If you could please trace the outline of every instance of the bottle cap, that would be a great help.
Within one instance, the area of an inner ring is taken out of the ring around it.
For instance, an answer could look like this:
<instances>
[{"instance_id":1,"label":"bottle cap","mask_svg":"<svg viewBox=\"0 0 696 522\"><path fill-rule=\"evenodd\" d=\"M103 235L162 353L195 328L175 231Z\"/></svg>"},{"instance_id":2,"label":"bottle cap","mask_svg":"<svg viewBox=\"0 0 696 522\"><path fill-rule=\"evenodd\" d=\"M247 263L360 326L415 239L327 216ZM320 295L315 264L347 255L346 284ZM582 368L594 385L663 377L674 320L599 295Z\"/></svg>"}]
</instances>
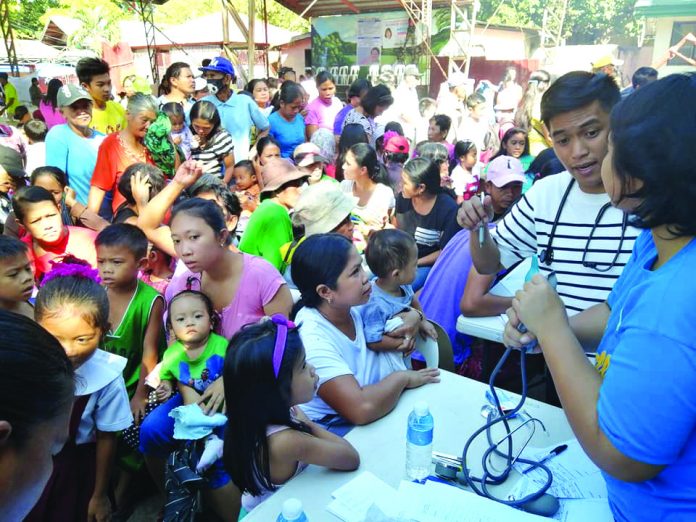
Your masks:
<instances>
[{"instance_id":1,"label":"bottle cap","mask_svg":"<svg viewBox=\"0 0 696 522\"><path fill-rule=\"evenodd\" d=\"M429 407L427 402L423 401L417 401L414 405L414 411L418 417L422 417L428 415L429 411Z\"/></svg>"},{"instance_id":2,"label":"bottle cap","mask_svg":"<svg viewBox=\"0 0 696 522\"><path fill-rule=\"evenodd\" d=\"M290 498L283 503L282 508L282 515L286 520L291 521L299 519L303 511L303 507L301 501L295 498Z\"/></svg>"}]
</instances>

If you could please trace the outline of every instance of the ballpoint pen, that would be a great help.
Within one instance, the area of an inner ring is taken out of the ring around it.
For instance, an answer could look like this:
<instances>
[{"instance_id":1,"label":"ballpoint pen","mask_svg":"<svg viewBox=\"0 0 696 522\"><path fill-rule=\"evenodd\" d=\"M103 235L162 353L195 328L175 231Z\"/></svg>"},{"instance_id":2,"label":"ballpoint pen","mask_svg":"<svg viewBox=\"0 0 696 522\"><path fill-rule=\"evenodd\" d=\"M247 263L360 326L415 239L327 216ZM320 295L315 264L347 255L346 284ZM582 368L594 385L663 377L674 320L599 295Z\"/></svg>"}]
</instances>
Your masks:
<instances>
[{"instance_id":1,"label":"ballpoint pen","mask_svg":"<svg viewBox=\"0 0 696 522\"><path fill-rule=\"evenodd\" d=\"M564 452L568 447L566 444L563 444L558 446L553 449L536 464L542 464L546 462L556 456ZM532 465L522 471L522 474L525 474L537 467L537 465Z\"/></svg>"},{"instance_id":2,"label":"ballpoint pen","mask_svg":"<svg viewBox=\"0 0 696 522\"><path fill-rule=\"evenodd\" d=\"M483 247L485 240L485 231L484 227L487 225L483 221L478 231L478 235L479 247ZM482 206L485 198L485 192L481 190L480 197Z\"/></svg>"}]
</instances>

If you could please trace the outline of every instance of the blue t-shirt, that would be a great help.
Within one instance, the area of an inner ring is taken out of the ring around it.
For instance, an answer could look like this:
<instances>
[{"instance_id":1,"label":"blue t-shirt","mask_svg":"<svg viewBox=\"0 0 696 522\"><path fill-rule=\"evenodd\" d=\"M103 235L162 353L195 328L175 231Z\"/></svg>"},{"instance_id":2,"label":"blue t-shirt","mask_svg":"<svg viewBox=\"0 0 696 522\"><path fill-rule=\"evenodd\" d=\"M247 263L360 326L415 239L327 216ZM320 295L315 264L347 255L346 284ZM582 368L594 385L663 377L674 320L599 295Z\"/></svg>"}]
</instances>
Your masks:
<instances>
[{"instance_id":1,"label":"blue t-shirt","mask_svg":"<svg viewBox=\"0 0 696 522\"><path fill-rule=\"evenodd\" d=\"M605 334L598 349L597 368L604 377L597 407L600 428L615 447L629 458L650 464L667 466L653 479L639 483L623 482L604 473L614 518L619 521L696 520L696 384L696 309L694 302L696 283L693 273L696 262L696 241L692 241L658 270L650 270L658 255L650 231L644 231L635 242L633 254L607 300L611 310Z\"/></svg>"},{"instance_id":2,"label":"blue t-shirt","mask_svg":"<svg viewBox=\"0 0 696 522\"><path fill-rule=\"evenodd\" d=\"M51 128L45 139L46 149L46 165L60 168L66 173L69 186L75 190L79 202L86 205L92 176L96 163L98 149L104 137L102 133L93 130L90 138L77 135L67 124L60 124Z\"/></svg>"},{"instance_id":3,"label":"blue t-shirt","mask_svg":"<svg viewBox=\"0 0 696 522\"><path fill-rule=\"evenodd\" d=\"M275 111L269 118L269 122L271 127L269 134L279 142L282 158L291 158L296 147L306 141L304 118L298 113L291 123L281 116L279 111Z\"/></svg>"},{"instance_id":4,"label":"blue t-shirt","mask_svg":"<svg viewBox=\"0 0 696 522\"><path fill-rule=\"evenodd\" d=\"M414 291L410 285L401 285L402 295L398 297L392 295L383 290L377 285L376 280L372 282L372 291L368 303L357 308L363 322L365 335L365 339L367 343L375 343L381 341L385 331L385 323L391 318L404 310L405 308L410 307L414 296Z\"/></svg>"},{"instance_id":5,"label":"blue t-shirt","mask_svg":"<svg viewBox=\"0 0 696 522\"><path fill-rule=\"evenodd\" d=\"M203 100L213 103L219 112L222 126L233 137L235 161L246 160L248 156L251 144L250 140L252 127L256 127L259 132L265 131L269 126L268 118L263 114L253 99L249 96L241 94L233 94L229 99L223 102L214 95L206 96Z\"/></svg>"}]
</instances>

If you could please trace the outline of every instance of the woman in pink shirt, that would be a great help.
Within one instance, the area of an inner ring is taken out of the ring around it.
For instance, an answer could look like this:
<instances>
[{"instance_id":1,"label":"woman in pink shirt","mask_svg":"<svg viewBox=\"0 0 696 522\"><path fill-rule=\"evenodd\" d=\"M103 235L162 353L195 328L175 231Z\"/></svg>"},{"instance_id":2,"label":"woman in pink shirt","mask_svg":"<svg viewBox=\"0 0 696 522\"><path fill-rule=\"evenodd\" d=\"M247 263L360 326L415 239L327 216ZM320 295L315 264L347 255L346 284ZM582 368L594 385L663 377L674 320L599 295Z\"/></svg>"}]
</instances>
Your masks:
<instances>
[{"instance_id":1,"label":"woman in pink shirt","mask_svg":"<svg viewBox=\"0 0 696 522\"><path fill-rule=\"evenodd\" d=\"M316 75L316 83L319 94L307 107L308 112L305 121L308 139L318 128L324 128L333 131L334 120L343 107L343 103L335 97L335 92L336 88L333 76L327 71L323 71Z\"/></svg>"},{"instance_id":2,"label":"woman in pink shirt","mask_svg":"<svg viewBox=\"0 0 696 522\"><path fill-rule=\"evenodd\" d=\"M60 79L54 78L49 81L45 97L39 104L39 110L49 130L56 125L67 123L57 104L57 93L63 84Z\"/></svg>"}]
</instances>

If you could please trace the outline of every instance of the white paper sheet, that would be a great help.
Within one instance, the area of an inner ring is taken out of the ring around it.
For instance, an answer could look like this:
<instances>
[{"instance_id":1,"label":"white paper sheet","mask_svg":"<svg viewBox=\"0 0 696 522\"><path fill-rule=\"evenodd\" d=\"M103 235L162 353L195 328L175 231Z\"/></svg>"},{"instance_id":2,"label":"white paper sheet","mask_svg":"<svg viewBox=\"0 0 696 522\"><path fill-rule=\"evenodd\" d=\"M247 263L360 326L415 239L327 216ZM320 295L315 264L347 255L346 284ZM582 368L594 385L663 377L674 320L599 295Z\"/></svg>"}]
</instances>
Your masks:
<instances>
[{"instance_id":1,"label":"white paper sheet","mask_svg":"<svg viewBox=\"0 0 696 522\"><path fill-rule=\"evenodd\" d=\"M565 451L544 463L551 471L553 475L553 482L547 493L561 499L604 499L608 496L605 482L600 470L587 456L575 438L565 442L568 447ZM520 498L530 491L537 489L546 482L546 472L536 469L524 474L524 478L511 494L515 495L515 498ZM550 452L556 445L540 449L533 448L525 450L522 456L534 460L540 460ZM516 464L515 468L520 472L528 468L528 464Z\"/></svg>"}]
</instances>

